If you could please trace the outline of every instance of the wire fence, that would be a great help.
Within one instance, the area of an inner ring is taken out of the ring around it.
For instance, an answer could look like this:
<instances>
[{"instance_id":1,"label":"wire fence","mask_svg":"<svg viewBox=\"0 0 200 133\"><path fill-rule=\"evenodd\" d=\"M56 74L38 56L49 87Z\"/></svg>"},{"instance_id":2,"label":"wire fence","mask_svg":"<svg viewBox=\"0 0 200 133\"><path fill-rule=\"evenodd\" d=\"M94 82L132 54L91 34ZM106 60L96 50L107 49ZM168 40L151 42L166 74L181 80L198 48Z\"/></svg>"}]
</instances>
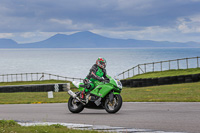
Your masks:
<instances>
[{"instance_id":1,"label":"wire fence","mask_svg":"<svg viewBox=\"0 0 200 133\"><path fill-rule=\"evenodd\" d=\"M78 80L76 81L80 81L84 80L80 78L66 77L53 74L45 73L20 73L16 74L6 74L0 75L0 82L10 82L25 81L34 81L49 80L58 80L71 81Z\"/></svg>"},{"instance_id":2,"label":"wire fence","mask_svg":"<svg viewBox=\"0 0 200 133\"><path fill-rule=\"evenodd\" d=\"M150 63L138 64L138 65L131 68L119 74L118 75L119 78L122 79L128 78L137 75L149 72L162 71L176 69L182 69L195 68L199 68L199 59L200 57L196 56L198 57L184 58L171 60L155 62Z\"/></svg>"}]
</instances>

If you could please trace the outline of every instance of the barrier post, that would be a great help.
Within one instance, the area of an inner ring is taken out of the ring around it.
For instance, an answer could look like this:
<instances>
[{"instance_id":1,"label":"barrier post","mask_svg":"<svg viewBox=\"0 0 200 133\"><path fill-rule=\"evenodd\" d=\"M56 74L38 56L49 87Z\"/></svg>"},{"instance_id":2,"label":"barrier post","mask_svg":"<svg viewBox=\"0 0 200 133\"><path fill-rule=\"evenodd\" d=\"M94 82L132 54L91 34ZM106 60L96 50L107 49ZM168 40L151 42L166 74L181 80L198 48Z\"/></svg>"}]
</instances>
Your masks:
<instances>
[{"instance_id":1,"label":"barrier post","mask_svg":"<svg viewBox=\"0 0 200 133\"><path fill-rule=\"evenodd\" d=\"M28 76L26 72L26 81L28 81Z\"/></svg>"},{"instance_id":2,"label":"barrier post","mask_svg":"<svg viewBox=\"0 0 200 133\"><path fill-rule=\"evenodd\" d=\"M43 72L42 75L43 77L42 77L44 81L44 74Z\"/></svg>"},{"instance_id":3,"label":"barrier post","mask_svg":"<svg viewBox=\"0 0 200 133\"><path fill-rule=\"evenodd\" d=\"M154 62L152 63L153 65L153 73L154 71Z\"/></svg>"},{"instance_id":4,"label":"barrier post","mask_svg":"<svg viewBox=\"0 0 200 133\"><path fill-rule=\"evenodd\" d=\"M177 69L179 69L179 59L177 59Z\"/></svg>"},{"instance_id":5,"label":"barrier post","mask_svg":"<svg viewBox=\"0 0 200 133\"><path fill-rule=\"evenodd\" d=\"M128 71L128 79L129 77L129 69Z\"/></svg>"},{"instance_id":6,"label":"barrier post","mask_svg":"<svg viewBox=\"0 0 200 133\"><path fill-rule=\"evenodd\" d=\"M186 58L186 62L187 68L188 70L188 58Z\"/></svg>"},{"instance_id":7,"label":"barrier post","mask_svg":"<svg viewBox=\"0 0 200 133\"><path fill-rule=\"evenodd\" d=\"M139 64L138 67L138 74L140 74L139 68Z\"/></svg>"}]
</instances>

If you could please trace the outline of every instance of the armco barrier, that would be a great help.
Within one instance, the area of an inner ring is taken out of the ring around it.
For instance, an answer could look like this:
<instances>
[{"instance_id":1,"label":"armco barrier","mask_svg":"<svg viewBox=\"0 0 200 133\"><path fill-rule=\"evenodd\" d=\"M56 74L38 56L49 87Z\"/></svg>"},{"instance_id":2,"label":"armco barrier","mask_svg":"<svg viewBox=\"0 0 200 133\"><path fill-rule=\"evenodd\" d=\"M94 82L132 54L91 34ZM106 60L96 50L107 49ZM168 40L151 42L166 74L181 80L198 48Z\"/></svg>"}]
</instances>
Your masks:
<instances>
[{"instance_id":1,"label":"armco barrier","mask_svg":"<svg viewBox=\"0 0 200 133\"><path fill-rule=\"evenodd\" d=\"M126 87L143 87L148 86L163 85L170 84L185 83L196 82L200 81L200 74L194 74L190 75L185 75L175 76L167 77L155 78L139 79L135 79L121 80L123 86Z\"/></svg>"},{"instance_id":2,"label":"armco barrier","mask_svg":"<svg viewBox=\"0 0 200 133\"><path fill-rule=\"evenodd\" d=\"M0 86L0 92L40 92L55 91L64 91L62 86L64 85L62 84L37 84L35 85L20 85L4 86Z\"/></svg>"}]
</instances>

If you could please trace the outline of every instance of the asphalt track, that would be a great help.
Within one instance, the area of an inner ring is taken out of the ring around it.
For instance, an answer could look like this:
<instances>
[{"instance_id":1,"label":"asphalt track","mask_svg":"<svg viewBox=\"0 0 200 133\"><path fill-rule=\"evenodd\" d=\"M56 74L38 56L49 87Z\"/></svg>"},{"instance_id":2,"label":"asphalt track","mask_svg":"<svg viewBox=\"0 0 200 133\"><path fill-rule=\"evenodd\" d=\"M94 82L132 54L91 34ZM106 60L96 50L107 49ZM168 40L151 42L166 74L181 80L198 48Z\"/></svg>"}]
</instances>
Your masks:
<instances>
[{"instance_id":1,"label":"asphalt track","mask_svg":"<svg viewBox=\"0 0 200 133\"><path fill-rule=\"evenodd\" d=\"M73 114L69 112L66 103L44 104L20 104L0 105L0 119L10 119L14 120L30 122L34 121L47 122L54 122L75 123L84 124L99 125L118 126L123 127L145 129L150 129L158 131L177 132L200 133L200 102L192 103L184 103L180 102L172 103L153 102L149 103L143 102L145 103L133 102L124 102L122 108L118 113L114 114L109 114L104 110L98 110L84 109L82 113L77 114Z\"/></svg>"}]
</instances>

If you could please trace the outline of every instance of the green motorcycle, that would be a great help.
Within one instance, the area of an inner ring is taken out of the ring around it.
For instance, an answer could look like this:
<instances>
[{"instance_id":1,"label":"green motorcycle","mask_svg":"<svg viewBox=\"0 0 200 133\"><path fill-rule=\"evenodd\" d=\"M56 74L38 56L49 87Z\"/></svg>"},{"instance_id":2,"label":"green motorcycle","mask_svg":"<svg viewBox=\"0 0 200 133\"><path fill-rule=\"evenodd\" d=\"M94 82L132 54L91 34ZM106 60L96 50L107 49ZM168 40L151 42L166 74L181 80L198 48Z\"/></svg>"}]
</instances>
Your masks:
<instances>
[{"instance_id":1,"label":"green motorcycle","mask_svg":"<svg viewBox=\"0 0 200 133\"><path fill-rule=\"evenodd\" d=\"M79 91L75 93L68 88L67 91L70 96L70 97L68 101L68 109L73 113L77 113L81 112L84 108L97 109L104 109L109 113L115 113L119 111L122 105L122 98L120 94L122 90L122 85L120 81L120 80L115 79L107 75L107 77L109 80L110 81L103 82L95 81L94 83L96 87L92 90L86 93L85 95L85 99L81 99L81 94L83 90L87 87L84 84L84 83L73 81L72 83L77 87Z\"/></svg>"}]
</instances>

